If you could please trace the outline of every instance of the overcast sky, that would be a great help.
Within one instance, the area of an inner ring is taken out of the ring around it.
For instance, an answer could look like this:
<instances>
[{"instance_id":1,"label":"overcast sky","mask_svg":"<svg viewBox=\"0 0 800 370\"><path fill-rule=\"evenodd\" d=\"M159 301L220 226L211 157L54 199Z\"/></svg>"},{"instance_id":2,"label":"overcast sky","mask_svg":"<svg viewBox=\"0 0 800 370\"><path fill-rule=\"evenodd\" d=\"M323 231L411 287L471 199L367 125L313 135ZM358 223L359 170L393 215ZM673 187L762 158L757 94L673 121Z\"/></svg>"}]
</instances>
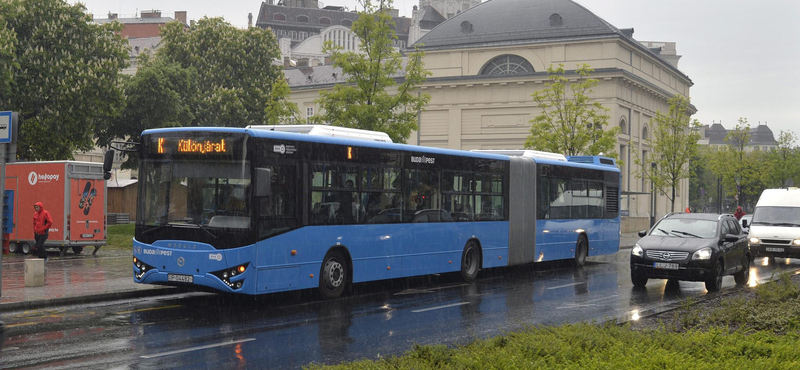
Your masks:
<instances>
[{"instance_id":1,"label":"overcast sky","mask_svg":"<svg viewBox=\"0 0 800 370\"><path fill-rule=\"evenodd\" d=\"M800 136L800 67L793 65L800 62L800 0L676 0L662 1L624 0L578 0L576 1L618 28L635 28L634 38L643 41L672 41L677 43L677 53L683 56L679 63L679 69L689 76L694 84L690 91L692 102L699 110L695 117L704 124L721 121L726 128L733 128L739 117L746 117L752 126L766 122L777 137L780 130L791 130ZM82 0L89 11L100 17L105 17L110 12L118 13L122 17L134 17L140 10L159 9L163 15L172 17L175 10L187 10L189 19L198 19L204 16L222 16L234 26L246 27L248 13L253 13L254 23L261 3L257 0ZM410 16L415 0L395 0L395 7L400 9L400 15ZM355 10L358 2L354 0L321 0L326 5L342 5Z\"/></svg>"}]
</instances>

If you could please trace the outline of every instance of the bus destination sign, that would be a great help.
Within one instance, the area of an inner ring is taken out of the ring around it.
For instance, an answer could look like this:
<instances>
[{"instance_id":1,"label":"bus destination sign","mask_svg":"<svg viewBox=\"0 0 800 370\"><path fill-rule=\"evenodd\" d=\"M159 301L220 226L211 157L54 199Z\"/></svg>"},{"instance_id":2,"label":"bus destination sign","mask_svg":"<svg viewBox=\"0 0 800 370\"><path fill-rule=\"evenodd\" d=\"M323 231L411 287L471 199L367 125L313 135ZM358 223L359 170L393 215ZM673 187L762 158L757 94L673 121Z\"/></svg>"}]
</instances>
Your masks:
<instances>
[{"instance_id":1,"label":"bus destination sign","mask_svg":"<svg viewBox=\"0 0 800 370\"><path fill-rule=\"evenodd\" d=\"M218 141L212 140L178 139L176 147L178 153L191 154L224 154L228 152L229 145L227 144L225 139L219 139ZM162 154L166 153L167 140L160 136L157 140L157 153ZM173 143L176 143L172 140L169 140Z\"/></svg>"}]
</instances>

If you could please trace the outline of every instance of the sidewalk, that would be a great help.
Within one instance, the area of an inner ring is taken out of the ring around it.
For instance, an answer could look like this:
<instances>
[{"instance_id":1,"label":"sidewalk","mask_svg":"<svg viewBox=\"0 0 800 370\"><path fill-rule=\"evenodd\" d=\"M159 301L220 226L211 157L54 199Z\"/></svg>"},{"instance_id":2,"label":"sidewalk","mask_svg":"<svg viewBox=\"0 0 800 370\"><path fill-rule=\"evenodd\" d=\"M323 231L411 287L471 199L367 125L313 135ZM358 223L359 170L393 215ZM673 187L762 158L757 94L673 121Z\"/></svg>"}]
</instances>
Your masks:
<instances>
[{"instance_id":1,"label":"sidewalk","mask_svg":"<svg viewBox=\"0 0 800 370\"><path fill-rule=\"evenodd\" d=\"M38 308L52 306L93 302L106 300L132 298L173 293L176 288L134 283L132 275L132 256L130 250L107 249L101 248L95 256L85 252L79 255L69 252L61 258L54 252L49 252L50 258L45 267L45 285L40 287L24 287L24 259L37 257L32 255L8 254L2 256L2 283L0 301L0 312L7 312L11 310Z\"/></svg>"}]
</instances>

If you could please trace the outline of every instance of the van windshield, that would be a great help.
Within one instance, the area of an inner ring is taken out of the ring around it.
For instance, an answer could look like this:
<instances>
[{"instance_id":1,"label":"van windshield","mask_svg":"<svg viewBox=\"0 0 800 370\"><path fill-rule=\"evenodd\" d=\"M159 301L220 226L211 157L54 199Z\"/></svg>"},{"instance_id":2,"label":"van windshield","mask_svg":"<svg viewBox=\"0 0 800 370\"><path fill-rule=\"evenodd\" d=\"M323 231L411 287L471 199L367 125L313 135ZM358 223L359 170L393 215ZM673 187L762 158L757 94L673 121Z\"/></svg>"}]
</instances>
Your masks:
<instances>
[{"instance_id":1,"label":"van windshield","mask_svg":"<svg viewBox=\"0 0 800 370\"><path fill-rule=\"evenodd\" d=\"M756 208L753 216L752 225L779 226L800 227L800 207L766 207L762 206Z\"/></svg>"}]
</instances>

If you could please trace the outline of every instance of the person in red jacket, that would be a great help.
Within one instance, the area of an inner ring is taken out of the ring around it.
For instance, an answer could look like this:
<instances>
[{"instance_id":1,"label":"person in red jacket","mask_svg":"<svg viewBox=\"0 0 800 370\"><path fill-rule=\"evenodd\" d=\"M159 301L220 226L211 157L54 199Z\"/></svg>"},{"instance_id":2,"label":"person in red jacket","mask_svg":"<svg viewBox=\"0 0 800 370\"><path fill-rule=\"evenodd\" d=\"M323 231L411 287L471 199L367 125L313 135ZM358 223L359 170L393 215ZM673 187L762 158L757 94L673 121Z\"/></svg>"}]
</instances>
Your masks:
<instances>
[{"instance_id":1,"label":"person in red jacket","mask_svg":"<svg viewBox=\"0 0 800 370\"><path fill-rule=\"evenodd\" d=\"M50 228L52 224L52 219L50 213L43 208L42 202L37 202L34 206L35 212L33 217L34 225L34 230L37 254L39 258L47 260L47 255L45 249L44 244L48 237Z\"/></svg>"},{"instance_id":2,"label":"person in red jacket","mask_svg":"<svg viewBox=\"0 0 800 370\"><path fill-rule=\"evenodd\" d=\"M741 220L741 219L745 214L741 206L739 206L734 214L734 216L738 219L736 220Z\"/></svg>"}]
</instances>

